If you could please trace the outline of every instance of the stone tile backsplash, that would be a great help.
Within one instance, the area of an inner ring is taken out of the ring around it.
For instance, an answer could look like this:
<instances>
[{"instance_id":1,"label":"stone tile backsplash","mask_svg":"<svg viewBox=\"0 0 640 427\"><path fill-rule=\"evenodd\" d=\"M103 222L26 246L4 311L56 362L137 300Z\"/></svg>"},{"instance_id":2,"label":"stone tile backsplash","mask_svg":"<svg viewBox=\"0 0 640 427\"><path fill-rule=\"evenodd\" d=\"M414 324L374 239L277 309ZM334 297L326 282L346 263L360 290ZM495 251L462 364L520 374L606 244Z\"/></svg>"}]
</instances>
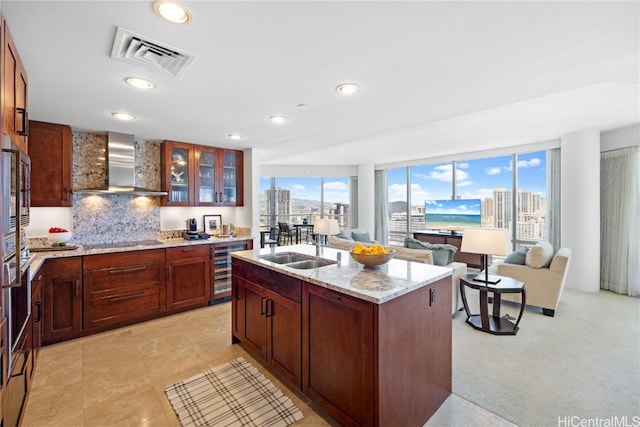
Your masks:
<instances>
[{"instance_id":1,"label":"stone tile backsplash","mask_svg":"<svg viewBox=\"0 0 640 427\"><path fill-rule=\"evenodd\" d=\"M73 194L72 221L74 234L73 242L84 243L118 242L157 239L160 235L160 197L106 194L102 195ZM74 130L72 134L73 152L73 184L75 189L107 187L108 183L107 146L107 136L83 132ZM161 186L160 175L161 143L154 141L141 141L135 140L135 163L136 185L145 188L159 190Z\"/></svg>"},{"instance_id":2,"label":"stone tile backsplash","mask_svg":"<svg viewBox=\"0 0 640 427\"><path fill-rule=\"evenodd\" d=\"M160 203L158 198L141 196L136 197L125 195L95 195L73 194L73 219L74 241L83 243L116 242L156 239L160 232Z\"/></svg>"}]
</instances>

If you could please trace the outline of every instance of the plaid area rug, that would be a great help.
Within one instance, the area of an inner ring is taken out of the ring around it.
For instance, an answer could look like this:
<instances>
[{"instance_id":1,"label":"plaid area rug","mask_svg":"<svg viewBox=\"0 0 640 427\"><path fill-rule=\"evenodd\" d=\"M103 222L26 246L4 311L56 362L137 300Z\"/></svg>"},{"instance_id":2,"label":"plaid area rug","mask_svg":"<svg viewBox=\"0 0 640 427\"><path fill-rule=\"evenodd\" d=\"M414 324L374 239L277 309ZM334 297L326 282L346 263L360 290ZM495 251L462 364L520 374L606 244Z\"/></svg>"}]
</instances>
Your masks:
<instances>
[{"instance_id":1,"label":"plaid area rug","mask_svg":"<svg viewBox=\"0 0 640 427\"><path fill-rule=\"evenodd\" d=\"M183 427L197 426L288 426L303 418L302 412L274 384L243 358L237 358L227 363L166 387L165 392Z\"/></svg>"}]
</instances>

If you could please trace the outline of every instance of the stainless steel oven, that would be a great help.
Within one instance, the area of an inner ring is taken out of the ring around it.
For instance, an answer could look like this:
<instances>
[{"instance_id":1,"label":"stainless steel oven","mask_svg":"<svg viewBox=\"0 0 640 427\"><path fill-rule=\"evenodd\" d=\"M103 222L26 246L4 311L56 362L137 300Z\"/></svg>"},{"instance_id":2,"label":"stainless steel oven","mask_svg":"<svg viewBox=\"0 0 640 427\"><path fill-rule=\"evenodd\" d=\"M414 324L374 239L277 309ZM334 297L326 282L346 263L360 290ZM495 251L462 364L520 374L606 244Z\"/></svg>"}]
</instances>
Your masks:
<instances>
[{"instance_id":1,"label":"stainless steel oven","mask_svg":"<svg viewBox=\"0 0 640 427\"><path fill-rule=\"evenodd\" d=\"M13 233L19 233L21 228L29 225L30 217L30 182L31 164L29 156L19 150L15 144L13 144L9 136L5 135L2 145L3 163L3 193L2 195L4 203L3 222L4 226L3 235L7 235Z\"/></svg>"}]
</instances>

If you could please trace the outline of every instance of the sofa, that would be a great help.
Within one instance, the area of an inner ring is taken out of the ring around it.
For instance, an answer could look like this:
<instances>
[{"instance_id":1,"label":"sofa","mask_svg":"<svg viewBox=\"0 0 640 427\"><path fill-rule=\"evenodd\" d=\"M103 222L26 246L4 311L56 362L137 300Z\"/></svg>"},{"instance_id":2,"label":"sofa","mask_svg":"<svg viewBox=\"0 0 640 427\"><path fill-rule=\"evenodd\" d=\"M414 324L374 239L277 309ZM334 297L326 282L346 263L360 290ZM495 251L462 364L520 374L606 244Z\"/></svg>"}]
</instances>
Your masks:
<instances>
[{"instance_id":1,"label":"sofa","mask_svg":"<svg viewBox=\"0 0 640 427\"><path fill-rule=\"evenodd\" d=\"M506 257L504 262L500 264L495 264L490 267L490 273L512 278L524 282L526 294L526 305L541 308L544 315L552 317L554 316L564 288L572 254L571 249L563 247L554 252L553 247L547 242L543 241L528 249L522 248ZM521 298L519 294L502 294L502 301L512 301L521 304Z\"/></svg>"},{"instance_id":2,"label":"sofa","mask_svg":"<svg viewBox=\"0 0 640 427\"><path fill-rule=\"evenodd\" d=\"M452 317L462 308L462 302L460 297L459 282L461 276L467 274L467 264L456 262L451 262L443 266L452 269ZM433 252L428 249L415 249L396 246L388 246L396 250L395 258L404 260L429 264L434 264ZM341 238L336 236L330 236L328 240L328 246L334 248L349 251L359 242L354 240Z\"/></svg>"}]
</instances>

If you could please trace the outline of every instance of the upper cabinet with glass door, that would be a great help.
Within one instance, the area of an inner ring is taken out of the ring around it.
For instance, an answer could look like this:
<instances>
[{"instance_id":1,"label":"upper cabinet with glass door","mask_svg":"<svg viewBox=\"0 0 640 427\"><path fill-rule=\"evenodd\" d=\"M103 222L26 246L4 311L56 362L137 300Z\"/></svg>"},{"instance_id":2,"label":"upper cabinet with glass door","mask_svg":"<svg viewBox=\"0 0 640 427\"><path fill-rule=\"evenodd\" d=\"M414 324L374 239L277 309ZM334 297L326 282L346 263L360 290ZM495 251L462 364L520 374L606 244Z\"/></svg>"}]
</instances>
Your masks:
<instances>
[{"instance_id":1,"label":"upper cabinet with glass door","mask_svg":"<svg viewBox=\"0 0 640 427\"><path fill-rule=\"evenodd\" d=\"M241 206L243 202L242 180L243 168L243 155L241 151L219 149L210 147L171 141L165 141L162 145L162 189L169 194L162 199L163 206Z\"/></svg>"},{"instance_id":2,"label":"upper cabinet with glass door","mask_svg":"<svg viewBox=\"0 0 640 427\"><path fill-rule=\"evenodd\" d=\"M234 150L224 150L220 149L218 152L218 165L219 184L216 202L218 205L233 206L243 206L243 152Z\"/></svg>"},{"instance_id":3,"label":"upper cabinet with glass door","mask_svg":"<svg viewBox=\"0 0 640 427\"><path fill-rule=\"evenodd\" d=\"M163 205L176 206L189 206L193 205L193 169L192 165L194 160L193 149L191 145L185 143L169 141L165 141L162 145L162 158L161 167L162 173L162 190L169 194L163 197Z\"/></svg>"}]
</instances>

